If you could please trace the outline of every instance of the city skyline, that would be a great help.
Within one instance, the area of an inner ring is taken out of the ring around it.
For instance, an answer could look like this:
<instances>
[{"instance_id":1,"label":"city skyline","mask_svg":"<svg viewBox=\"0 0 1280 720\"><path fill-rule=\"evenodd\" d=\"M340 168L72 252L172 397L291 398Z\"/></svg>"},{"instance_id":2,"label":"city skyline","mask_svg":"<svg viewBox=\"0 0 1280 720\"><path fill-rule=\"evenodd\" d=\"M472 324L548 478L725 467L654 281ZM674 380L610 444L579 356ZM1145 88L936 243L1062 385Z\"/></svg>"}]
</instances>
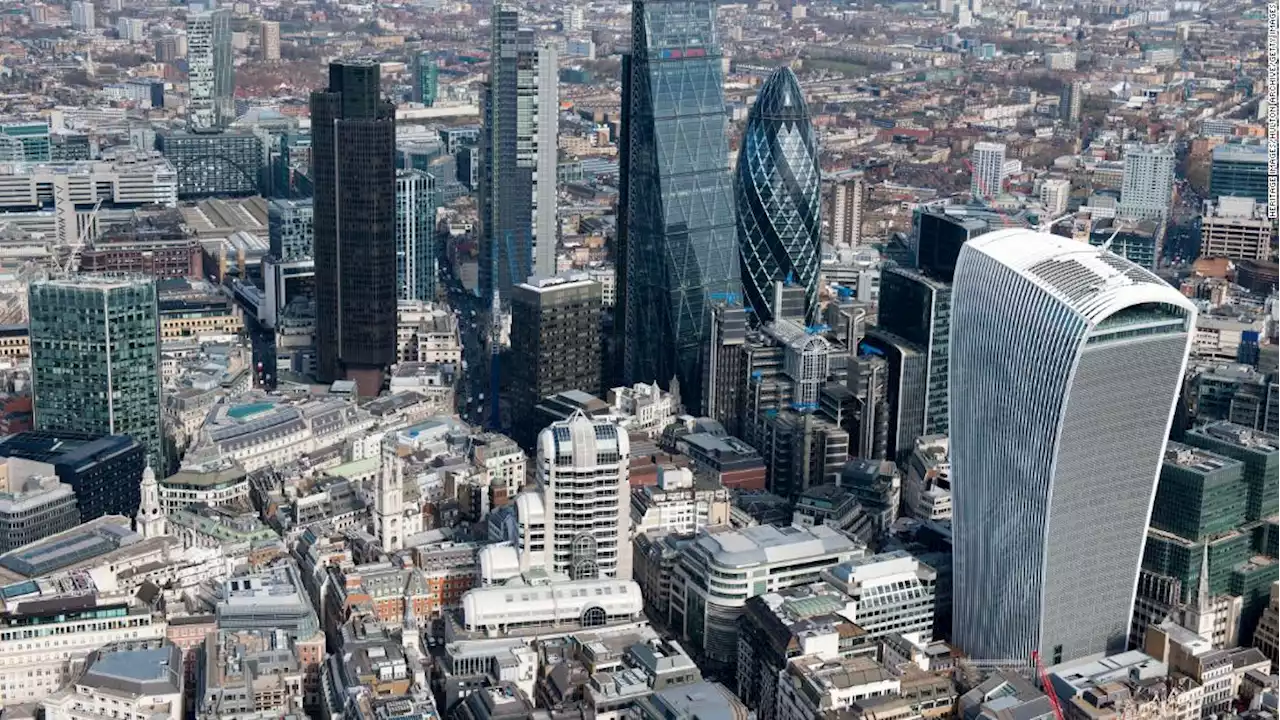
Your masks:
<instances>
[{"instance_id":1,"label":"city skyline","mask_svg":"<svg viewBox=\"0 0 1280 720\"><path fill-rule=\"evenodd\" d=\"M625 3L327 3L78 1L9 5L0 15L0 615L0 706L50 720L113 714L158 720L299 719L952 720L1280 720L1280 203L1265 151L1280 135L1273 18L1257 3L1205 0L1138 6L931 0L916 4L638 0Z\"/></svg>"}]
</instances>

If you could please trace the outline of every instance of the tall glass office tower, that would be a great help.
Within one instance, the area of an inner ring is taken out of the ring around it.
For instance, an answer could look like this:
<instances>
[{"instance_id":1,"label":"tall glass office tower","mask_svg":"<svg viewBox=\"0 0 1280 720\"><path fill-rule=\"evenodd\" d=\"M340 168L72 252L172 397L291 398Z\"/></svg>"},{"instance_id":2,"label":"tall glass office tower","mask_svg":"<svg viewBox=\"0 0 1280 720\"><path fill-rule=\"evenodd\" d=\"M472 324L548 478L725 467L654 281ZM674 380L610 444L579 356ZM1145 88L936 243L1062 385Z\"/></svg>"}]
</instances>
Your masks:
<instances>
[{"instance_id":1,"label":"tall glass office tower","mask_svg":"<svg viewBox=\"0 0 1280 720\"><path fill-rule=\"evenodd\" d=\"M435 177L420 170L398 170L396 182L396 234L397 294L401 300L434 300L436 289L435 219L436 215Z\"/></svg>"},{"instance_id":2,"label":"tall glass office tower","mask_svg":"<svg viewBox=\"0 0 1280 720\"><path fill-rule=\"evenodd\" d=\"M745 298L760 323L774 319L775 311L770 306L776 281L794 282L805 289L805 320L811 323L816 319L820 244L820 170L817 157L817 143L798 81L792 70L784 67L774 72L764 84L749 115L738 158L734 185L742 279Z\"/></svg>"},{"instance_id":3,"label":"tall glass office tower","mask_svg":"<svg viewBox=\"0 0 1280 720\"><path fill-rule=\"evenodd\" d=\"M954 478L954 641L973 659L1026 660L1038 649L1046 665L1124 649L1130 625L1140 560L1158 474L1194 327L1195 306L1156 275L1107 251L1055 235L1014 228L972 238L960 251L952 297L950 341L950 446Z\"/></svg>"},{"instance_id":4,"label":"tall glass office tower","mask_svg":"<svg viewBox=\"0 0 1280 720\"><path fill-rule=\"evenodd\" d=\"M158 307L155 284L151 280L98 276L85 276L32 283L29 288L30 339L36 429L129 435L147 448L152 466L162 473L166 470L161 423Z\"/></svg>"},{"instance_id":5,"label":"tall glass office tower","mask_svg":"<svg viewBox=\"0 0 1280 720\"><path fill-rule=\"evenodd\" d=\"M487 296L495 287L505 299L513 285L524 282L531 272L533 239L534 173L537 166L537 100L538 53L533 29L520 27L518 9L495 2L492 12L492 38L490 75L483 93L481 148L481 180L478 194L482 233L479 271L482 291Z\"/></svg>"},{"instance_id":6,"label":"tall glass office tower","mask_svg":"<svg viewBox=\"0 0 1280 720\"><path fill-rule=\"evenodd\" d=\"M314 259L316 270L317 367L320 380L327 383L342 378L356 380L360 395L376 395L381 386L383 371L395 360L397 316L396 277L396 190L394 105L382 99L378 63L331 63L328 88L311 94Z\"/></svg>"},{"instance_id":7,"label":"tall glass office tower","mask_svg":"<svg viewBox=\"0 0 1280 720\"><path fill-rule=\"evenodd\" d=\"M736 226L728 164L727 122L714 3L710 0L633 0L632 52L624 64L623 95L627 100L621 157L625 201L625 261L624 374L628 382L678 379L682 397L689 407L701 406L701 342L708 326L706 315L709 300L737 295L740 287Z\"/></svg>"}]
</instances>

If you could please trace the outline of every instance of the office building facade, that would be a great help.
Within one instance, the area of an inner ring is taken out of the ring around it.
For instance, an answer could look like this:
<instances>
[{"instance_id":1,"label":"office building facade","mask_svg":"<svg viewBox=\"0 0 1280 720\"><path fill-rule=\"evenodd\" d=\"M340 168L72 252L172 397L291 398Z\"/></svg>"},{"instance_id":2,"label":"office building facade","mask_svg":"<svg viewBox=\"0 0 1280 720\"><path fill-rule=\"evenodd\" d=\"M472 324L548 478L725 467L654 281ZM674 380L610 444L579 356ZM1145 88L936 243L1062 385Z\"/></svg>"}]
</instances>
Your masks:
<instances>
[{"instance_id":1,"label":"office building facade","mask_svg":"<svg viewBox=\"0 0 1280 720\"><path fill-rule=\"evenodd\" d=\"M865 547L841 532L822 526L807 528L758 525L734 531L705 533L683 546L670 586L668 627L685 639L711 663L729 664L738 658L738 622L751 598L802 584L811 584L821 570L867 555Z\"/></svg>"},{"instance_id":2,"label":"office building facade","mask_svg":"<svg viewBox=\"0 0 1280 720\"><path fill-rule=\"evenodd\" d=\"M482 106L483 126L480 139L481 179L478 197L481 220L480 286L486 297L495 290L505 299L513 285L523 282L531 273L533 238L534 173L537 165L537 107L538 52L533 29L520 27L519 9L495 2L491 18L491 64L489 78L483 91Z\"/></svg>"},{"instance_id":3,"label":"office building facade","mask_svg":"<svg viewBox=\"0 0 1280 720\"><path fill-rule=\"evenodd\" d=\"M438 87L438 67L436 53L428 51L423 51L414 55L412 62L413 100L429 107L433 105L437 97Z\"/></svg>"},{"instance_id":4,"label":"office building facade","mask_svg":"<svg viewBox=\"0 0 1280 720\"><path fill-rule=\"evenodd\" d=\"M630 532L629 440L627 432L610 420L589 418L579 410L564 421L554 423L538 434L538 479L543 489L545 513L545 566L547 571L567 575L571 580L612 579L629 580L632 575Z\"/></svg>"},{"instance_id":5,"label":"office building facade","mask_svg":"<svg viewBox=\"0 0 1280 720\"><path fill-rule=\"evenodd\" d=\"M436 291L436 263L435 222L437 201L434 176L420 170L398 170L396 176L396 278L397 296L399 300L434 300Z\"/></svg>"},{"instance_id":6,"label":"office building facade","mask_svg":"<svg viewBox=\"0 0 1280 720\"><path fill-rule=\"evenodd\" d=\"M0 139L8 139L16 152L5 159L17 162L49 162L52 158L52 144L50 130L47 120L41 120L0 123Z\"/></svg>"},{"instance_id":7,"label":"office building facade","mask_svg":"<svg viewBox=\"0 0 1280 720\"><path fill-rule=\"evenodd\" d=\"M746 376L745 356L743 352L747 331L746 309L739 303L722 302L713 305L711 311L711 328L704 346L703 369L705 378L701 415L714 419L727 429L730 435L740 436L743 410L743 381Z\"/></svg>"},{"instance_id":8,"label":"office building facade","mask_svg":"<svg viewBox=\"0 0 1280 720\"><path fill-rule=\"evenodd\" d=\"M247 131L227 131L215 133L173 131L156 133L156 148L172 164L177 176L177 194L179 199L195 199L212 196L240 196L258 194L264 178L264 159L262 141L257 135Z\"/></svg>"},{"instance_id":9,"label":"office building facade","mask_svg":"<svg viewBox=\"0 0 1280 720\"><path fill-rule=\"evenodd\" d=\"M234 60L229 10L218 9L188 14L187 23L187 50L189 99L187 113L188 128L195 132L212 132L226 127L234 118Z\"/></svg>"},{"instance_id":10,"label":"office building facade","mask_svg":"<svg viewBox=\"0 0 1280 720\"><path fill-rule=\"evenodd\" d=\"M30 431L10 436L0 442L0 457L16 457L52 465L59 480L71 487L75 494L81 523L105 515L131 516L139 504L139 483L148 461L146 448L135 439L122 435L103 435L65 431Z\"/></svg>"},{"instance_id":11,"label":"office building facade","mask_svg":"<svg viewBox=\"0 0 1280 720\"><path fill-rule=\"evenodd\" d=\"M47 431L71 431L106 434L127 434L146 446L153 466L166 469L160 406L159 326L156 290L154 281L114 278L103 275L34 282L29 289L31 360L36 429Z\"/></svg>"},{"instance_id":12,"label":"office building facade","mask_svg":"<svg viewBox=\"0 0 1280 720\"><path fill-rule=\"evenodd\" d=\"M1133 220L1155 219L1162 220L1167 219L1172 201L1176 159L1173 147L1169 145L1150 145L1130 144L1125 147L1124 164L1120 204L1117 209L1117 216Z\"/></svg>"},{"instance_id":13,"label":"office building facade","mask_svg":"<svg viewBox=\"0 0 1280 720\"><path fill-rule=\"evenodd\" d=\"M1211 199L1226 197L1248 197L1259 203L1268 203L1267 185L1268 171L1268 159L1265 144L1249 145L1227 144L1213 148L1211 159L1209 195Z\"/></svg>"},{"instance_id":14,"label":"office building facade","mask_svg":"<svg viewBox=\"0 0 1280 720\"><path fill-rule=\"evenodd\" d=\"M813 325L817 314L818 273L820 264L820 176L816 139L798 80L789 67L776 70L763 85L750 112L738 156L734 185L742 281L745 300L760 323L771 321L775 314L771 304L774 283L785 281L805 288L805 321Z\"/></svg>"},{"instance_id":15,"label":"office building facade","mask_svg":"<svg viewBox=\"0 0 1280 720\"><path fill-rule=\"evenodd\" d=\"M545 277L555 274L557 268L558 208L558 165L559 79L558 50L554 41L546 41L538 47L538 61L536 144L537 149L534 188L535 203L534 222L533 273Z\"/></svg>"},{"instance_id":16,"label":"office building facade","mask_svg":"<svg viewBox=\"0 0 1280 720\"><path fill-rule=\"evenodd\" d=\"M1194 327L1195 307L1160 278L1108 252L1058 236L1017 229L993 232L968 242L961 251L952 295L950 448L953 471L960 481L953 492L955 642L969 657L985 659L1027 658L1037 650L1048 664L1124 649L1149 510Z\"/></svg>"},{"instance_id":17,"label":"office building facade","mask_svg":"<svg viewBox=\"0 0 1280 720\"><path fill-rule=\"evenodd\" d=\"M1083 95L1083 82L1079 80L1073 80L1064 83L1060 94L1059 115L1064 124L1073 127L1079 124L1081 114Z\"/></svg>"},{"instance_id":18,"label":"office building facade","mask_svg":"<svg viewBox=\"0 0 1280 720\"><path fill-rule=\"evenodd\" d=\"M314 257L314 210L312 198L298 200L276 199L270 201L268 207L269 238L271 255L279 260L287 262Z\"/></svg>"},{"instance_id":19,"label":"office building facade","mask_svg":"<svg viewBox=\"0 0 1280 720\"><path fill-rule=\"evenodd\" d=\"M547 278L534 278L513 288L511 295L512 320L511 351L508 374L511 380L512 418L518 440L528 448L541 429L534 409L545 397L565 391L578 390L591 394L601 393L602 361L600 349L601 285L582 274Z\"/></svg>"},{"instance_id":20,"label":"office building facade","mask_svg":"<svg viewBox=\"0 0 1280 720\"><path fill-rule=\"evenodd\" d=\"M1204 213L1201 219L1201 256L1212 258L1223 257L1236 260L1272 261L1276 252L1277 231L1276 222L1267 217L1267 206L1249 197L1223 196L1215 202L1206 200Z\"/></svg>"},{"instance_id":21,"label":"office building facade","mask_svg":"<svg viewBox=\"0 0 1280 720\"><path fill-rule=\"evenodd\" d=\"M950 214L939 210L917 209L913 215L913 239L915 267L928 276L949 284L954 276L956 263L963 245L972 239L990 230L989 224L982 219Z\"/></svg>"},{"instance_id":22,"label":"office building facade","mask_svg":"<svg viewBox=\"0 0 1280 720\"><path fill-rule=\"evenodd\" d=\"M90 0L78 0L70 3L71 13L71 24L73 29L83 32L87 32L92 30L96 27L95 14L95 4Z\"/></svg>"},{"instance_id":23,"label":"office building facade","mask_svg":"<svg viewBox=\"0 0 1280 720\"><path fill-rule=\"evenodd\" d=\"M948 384L951 289L949 284L931 278L919 271L895 266L882 270L878 326L911 343L924 353L924 422L920 435L944 434L948 433L948 413L949 403ZM915 438L904 435L898 439L897 446L906 451Z\"/></svg>"},{"instance_id":24,"label":"office building facade","mask_svg":"<svg viewBox=\"0 0 1280 720\"><path fill-rule=\"evenodd\" d=\"M314 186L314 235L316 278L316 335L317 373L321 381L328 382L343 378L356 380L361 395L377 395L386 368L394 362L396 347L396 262L396 191L394 106L381 97L380 65L369 63L331 63L328 88L311 94L312 140L311 161Z\"/></svg>"},{"instance_id":25,"label":"office building facade","mask_svg":"<svg viewBox=\"0 0 1280 720\"><path fill-rule=\"evenodd\" d=\"M692 408L701 403L701 349L709 303L740 292L736 225L728 160L727 127L715 4L707 0L634 0L632 7L632 50L623 67L624 127L620 152L625 224L624 318L624 376L626 383L679 380L682 396Z\"/></svg>"}]
</instances>

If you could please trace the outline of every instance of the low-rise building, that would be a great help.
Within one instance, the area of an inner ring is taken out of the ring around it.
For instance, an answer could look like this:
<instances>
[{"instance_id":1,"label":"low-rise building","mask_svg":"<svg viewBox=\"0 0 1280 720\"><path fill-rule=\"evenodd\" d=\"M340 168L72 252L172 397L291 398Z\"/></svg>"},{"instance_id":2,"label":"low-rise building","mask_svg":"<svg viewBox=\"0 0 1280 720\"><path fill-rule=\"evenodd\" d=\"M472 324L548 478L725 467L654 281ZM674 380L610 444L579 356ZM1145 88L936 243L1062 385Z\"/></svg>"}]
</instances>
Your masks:
<instances>
[{"instance_id":1,"label":"low-rise building","mask_svg":"<svg viewBox=\"0 0 1280 720\"><path fill-rule=\"evenodd\" d=\"M119 641L159 641L165 637L166 623L163 617L154 616L151 608L130 597L105 597L92 594L58 596L20 602L0 616L0 657L5 659L0 665L0 701L4 706L42 701L68 684L80 663L95 650ZM32 642L36 638L57 638L58 650L52 651L41 642Z\"/></svg>"},{"instance_id":2,"label":"low-rise building","mask_svg":"<svg viewBox=\"0 0 1280 720\"><path fill-rule=\"evenodd\" d=\"M75 495L71 487L59 480L53 465L19 458L0 458L0 554L54 534L70 529L81 523Z\"/></svg>"},{"instance_id":3,"label":"low-rise building","mask_svg":"<svg viewBox=\"0 0 1280 720\"><path fill-rule=\"evenodd\" d=\"M907 472L903 482L902 501L905 509L912 517L937 521L950 519L952 514L952 502L951 467L949 459L949 442L946 436L935 435L918 438L907 464Z\"/></svg>"},{"instance_id":4,"label":"low-rise building","mask_svg":"<svg viewBox=\"0 0 1280 720\"><path fill-rule=\"evenodd\" d=\"M676 572L672 578L668 625L688 641L694 650L712 662L730 664L737 659L738 622L747 601L757 595L815 581L823 569L866 555L865 546L842 533L823 526L813 528L755 526L736 530L723 530L704 533L684 547Z\"/></svg>"},{"instance_id":5,"label":"low-rise building","mask_svg":"<svg viewBox=\"0 0 1280 720\"><path fill-rule=\"evenodd\" d=\"M874 658L863 656L833 659L826 659L816 656L803 656L792 659L778 678L776 719L781 720L809 720L846 709L855 708L860 701L889 696L897 696L901 690L901 681L897 675L877 662Z\"/></svg>"},{"instance_id":6,"label":"low-rise building","mask_svg":"<svg viewBox=\"0 0 1280 720\"><path fill-rule=\"evenodd\" d=\"M159 641L128 641L112 643L94 651L85 659L83 670L63 689L44 699L41 704L46 720L107 720L111 718L145 718L149 720L182 720L184 684L181 649L172 643Z\"/></svg>"},{"instance_id":7,"label":"low-rise building","mask_svg":"<svg viewBox=\"0 0 1280 720\"><path fill-rule=\"evenodd\" d=\"M709 526L727 524L729 519L729 492L711 480L696 476L688 469L668 465L658 467L658 481L656 485L633 488L631 495L632 533L640 533L656 530L666 530L679 533L695 533Z\"/></svg>"}]
</instances>

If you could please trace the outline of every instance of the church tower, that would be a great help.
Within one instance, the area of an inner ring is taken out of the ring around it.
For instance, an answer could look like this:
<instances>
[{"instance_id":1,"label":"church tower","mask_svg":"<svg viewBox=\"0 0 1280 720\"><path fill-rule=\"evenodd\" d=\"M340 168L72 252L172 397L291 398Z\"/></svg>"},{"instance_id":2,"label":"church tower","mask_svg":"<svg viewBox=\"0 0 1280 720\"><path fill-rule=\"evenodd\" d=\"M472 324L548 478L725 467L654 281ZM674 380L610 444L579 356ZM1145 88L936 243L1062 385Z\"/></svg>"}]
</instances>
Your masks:
<instances>
[{"instance_id":1,"label":"church tower","mask_svg":"<svg viewBox=\"0 0 1280 720\"><path fill-rule=\"evenodd\" d=\"M153 468L148 464L143 472L141 486L141 500L136 517L136 531L146 539L167 535L167 523L165 514L162 510L159 498L158 484Z\"/></svg>"}]
</instances>

